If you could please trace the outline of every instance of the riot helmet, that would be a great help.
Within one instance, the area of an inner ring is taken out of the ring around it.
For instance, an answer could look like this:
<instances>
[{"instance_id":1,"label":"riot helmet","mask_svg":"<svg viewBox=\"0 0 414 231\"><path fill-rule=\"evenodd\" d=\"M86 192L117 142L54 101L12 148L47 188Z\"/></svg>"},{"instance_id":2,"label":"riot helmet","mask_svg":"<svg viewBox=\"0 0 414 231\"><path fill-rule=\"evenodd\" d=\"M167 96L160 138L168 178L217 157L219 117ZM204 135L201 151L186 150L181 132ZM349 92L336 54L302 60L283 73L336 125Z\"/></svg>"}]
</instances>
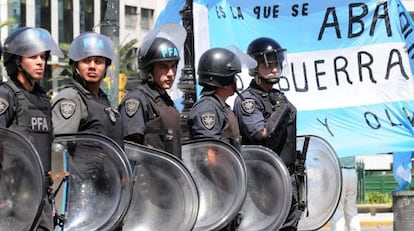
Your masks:
<instances>
[{"instance_id":1,"label":"riot helmet","mask_svg":"<svg viewBox=\"0 0 414 231\"><path fill-rule=\"evenodd\" d=\"M5 41L3 47L3 61L7 71L9 75L14 75L20 66L20 57L30 57L37 54L42 52L46 52L46 61L50 54L63 58L64 56L62 52L59 48L57 44L48 31L42 28L22 27L17 29L8 36Z\"/></svg>"},{"instance_id":2,"label":"riot helmet","mask_svg":"<svg viewBox=\"0 0 414 231\"><path fill-rule=\"evenodd\" d=\"M70 61L75 63L88 57L95 56L106 57L106 65L109 66L114 58L115 56L114 49L114 44L109 38L104 35L94 32L84 32L75 38L72 42L68 50L68 54Z\"/></svg>"},{"instance_id":3,"label":"riot helmet","mask_svg":"<svg viewBox=\"0 0 414 231\"><path fill-rule=\"evenodd\" d=\"M237 74L241 72L241 62L239 58L231 51L227 49L223 48L211 48L202 54L199 60L198 67L199 85L206 87L222 87L232 85L235 83L235 78Z\"/></svg>"},{"instance_id":4,"label":"riot helmet","mask_svg":"<svg viewBox=\"0 0 414 231\"><path fill-rule=\"evenodd\" d=\"M85 80L81 78L76 70L78 62L88 57L96 56L99 57L104 57L106 61L106 67L110 66L112 61L115 57L114 49L114 45L112 41L106 36L95 32L84 32L76 37L72 42L68 50L69 63L73 71L73 79L85 86L86 86ZM102 77L106 75L105 73Z\"/></svg>"},{"instance_id":5,"label":"riot helmet","mask_svg":"<svg viewBox=\"0 0 414 231\"><path fill-rule=\"evenodd\" d=\"M155 62L170 61L176 61L177 66L180 58L178 49L174 43L167 39L162 37L156 37L150 44L146 43L149 41L144 41L143 45L139 48L138 55L138 66L140 70L140 76L143 81L148 81L150 73L152 70L152 66Z\"/></svg>"},{"instance_id":6,"label":"riot helmet","mask_svg":"<svg viewBox=\"0 0 414 231\"><path fill-rule=\"evenodd\" d=\"M247 54L254 58L257 61L258 65L256 68L249 69L249 75L254 76L258 74L260 78L264 79L268 83L274 84L278 82L279 78L282 76L286 76L288 68L287 67L286 49L281 47L279 43L273 39L264 37L262 37L254 40L250 43L247 49ZM273 77L268 77L262 76L258 71L258 66L261 64L265 64L267 68L268 67L273 64L275 64L279 72Z\"/></svg>"}]
</instances>

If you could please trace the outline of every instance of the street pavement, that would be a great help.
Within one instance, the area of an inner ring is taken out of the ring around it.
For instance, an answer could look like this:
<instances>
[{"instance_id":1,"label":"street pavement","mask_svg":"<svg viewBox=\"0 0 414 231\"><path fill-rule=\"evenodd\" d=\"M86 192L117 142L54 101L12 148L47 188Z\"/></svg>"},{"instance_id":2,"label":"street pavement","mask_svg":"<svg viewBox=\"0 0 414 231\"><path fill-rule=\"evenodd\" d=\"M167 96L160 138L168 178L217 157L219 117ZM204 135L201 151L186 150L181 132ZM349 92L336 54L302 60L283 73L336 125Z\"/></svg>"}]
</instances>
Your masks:
<instances>
[{"instance_id":1,"label":"street pavement","mask_svg":"<svg viewBox=\"0 0 414 231\"><path fill-rule=\"evenodd\" d=\"M358 215L360 220L361 228L362 231L392 231L393 229L393 218L394 216L392 212L378 212L374 215L370 214L372 213L366 212L368 213L359 213ZM328 222L328 224L324 226L321 230L322 231L326 231L330 230L330 225Z\"/></svg>"}]
</instances>

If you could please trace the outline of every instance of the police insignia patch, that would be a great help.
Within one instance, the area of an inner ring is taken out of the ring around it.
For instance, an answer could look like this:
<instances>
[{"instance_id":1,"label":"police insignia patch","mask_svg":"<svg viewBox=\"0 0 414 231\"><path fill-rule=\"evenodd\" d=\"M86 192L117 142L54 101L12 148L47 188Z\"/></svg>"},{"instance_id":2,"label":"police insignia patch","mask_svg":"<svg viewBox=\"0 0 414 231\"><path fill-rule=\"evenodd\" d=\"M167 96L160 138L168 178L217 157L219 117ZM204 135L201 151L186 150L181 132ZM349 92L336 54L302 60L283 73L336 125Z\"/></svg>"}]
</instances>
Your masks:
<instances>
[{"instance_id":1,"label":"police insignia patch","mask_svg":"<svg viewBox=\"0 0 414 231\"><path fill-rule=\"evenodd\" d=\"M206 112L208 113L204 113L201 115L201 119L203 126L209 130L210 130L214 127L215 123L215 118L216 118L215 114L211 112Z\"/></svg>"},{"instance_id":2,"label":"police insignia patch","mask_svg":"<svg viewBox=\"0 0 414 231\"><path fill-rule=\"evenodd\" d=\"M8 108L9 104L7 100L1 97L0 98L0 115L2 115Z\"/></svg>"},{"instance_id":3,"label":"police insignia patch","mask_svg":"<svg viewBox=\"0 0 414 231\"><path fill-rule=\"evenodd\" d=\"M128 116L131 117L136 113L140 105L140 101L137 100L133 98L132 98L125 101L125 111Z\"/></svg>"},{"instance_id":4,"label":"police insignia patch","mask_svg":"<svg viewBox=\"0 0 414 231\"><path fill-rule=\"evenodd\" d=\"M76 108L76 104L71 100L62 100L60 103L60 112L63 118L68 119L74 114Z\"/></svg>"},{"instance_id":5,"label":"police insignia patch","mask_svg":"<svg viewBox=\"0 0 414 231\"><path fill-rule=\"evenodd\" d=\"M242 109L243 111L248 114L252 114L254 111L255 107L255 103L253 99L246 99L241 103Z\"/></svg>"}]
</instances>

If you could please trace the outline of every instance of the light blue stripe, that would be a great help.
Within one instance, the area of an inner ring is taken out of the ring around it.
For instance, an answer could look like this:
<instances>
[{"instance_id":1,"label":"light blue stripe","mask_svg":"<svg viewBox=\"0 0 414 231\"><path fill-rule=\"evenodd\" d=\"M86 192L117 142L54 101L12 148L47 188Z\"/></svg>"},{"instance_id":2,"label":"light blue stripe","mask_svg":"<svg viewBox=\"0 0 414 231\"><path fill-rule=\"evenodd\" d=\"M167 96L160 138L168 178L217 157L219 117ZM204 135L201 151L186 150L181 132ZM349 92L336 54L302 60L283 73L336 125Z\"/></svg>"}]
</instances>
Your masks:
<instances>
[{"instance_id":1,"label":"light blue stripe","mask_svg":"<svg viewBox=\"0 0 414 231\"><path fill-rule=\"evenodd\" d=\"M342 108L325 110L303 111L298 111L298 135L312 134L322 137L328 141L338 153L339 157L362 154L370 154L387 153L396 151L401 152L414 150L414 134L412 122L413 118L413 109L414 101L405 101L386 104L379 104L355 107Z\"/></svg>"}]
</instances>

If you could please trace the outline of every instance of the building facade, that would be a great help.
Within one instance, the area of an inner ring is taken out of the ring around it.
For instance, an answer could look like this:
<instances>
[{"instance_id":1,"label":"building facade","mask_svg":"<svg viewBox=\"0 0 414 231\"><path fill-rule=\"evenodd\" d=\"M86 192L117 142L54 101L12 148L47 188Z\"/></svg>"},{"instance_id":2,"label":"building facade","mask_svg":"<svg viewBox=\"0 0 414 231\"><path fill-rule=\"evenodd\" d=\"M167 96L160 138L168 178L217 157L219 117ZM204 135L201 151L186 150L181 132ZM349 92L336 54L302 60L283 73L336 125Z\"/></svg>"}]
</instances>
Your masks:
<instances>
[{"instance_id":1,"label":"building facade","mask_svg":"<svg viewBox=\"0 0 414 231\"><path fill-rule=\"evenodd\" d=\"M137 46L147 31L152 28L159 13L165 6L168 0L122 0L118 1L114 0L0 0L0 22L4 22L12 18L15 22L10 26L3 26L0 30L0 39L2 44L11 31L18 27L26 26L46 28L62 48L66 46L77 36L81 33L87 31L92 31L103 33L103 26L117 27L119 33L115 41L119 41L120 46L125 43L134 39L138 41ZM56 57L52 57L52 59L49 63L52 67L48 71L53 72L53 76L59 76L65 64L64 60L60 60ZM57 89L58 82L54 80L46 79L42 83L48 89ZM105 20L113 14L119 14L119 21L116 22ZM114 12L113 9L118 9L118 12ZM111 4L116 4L114 8Z\"/></svg>"}]
</instances>

